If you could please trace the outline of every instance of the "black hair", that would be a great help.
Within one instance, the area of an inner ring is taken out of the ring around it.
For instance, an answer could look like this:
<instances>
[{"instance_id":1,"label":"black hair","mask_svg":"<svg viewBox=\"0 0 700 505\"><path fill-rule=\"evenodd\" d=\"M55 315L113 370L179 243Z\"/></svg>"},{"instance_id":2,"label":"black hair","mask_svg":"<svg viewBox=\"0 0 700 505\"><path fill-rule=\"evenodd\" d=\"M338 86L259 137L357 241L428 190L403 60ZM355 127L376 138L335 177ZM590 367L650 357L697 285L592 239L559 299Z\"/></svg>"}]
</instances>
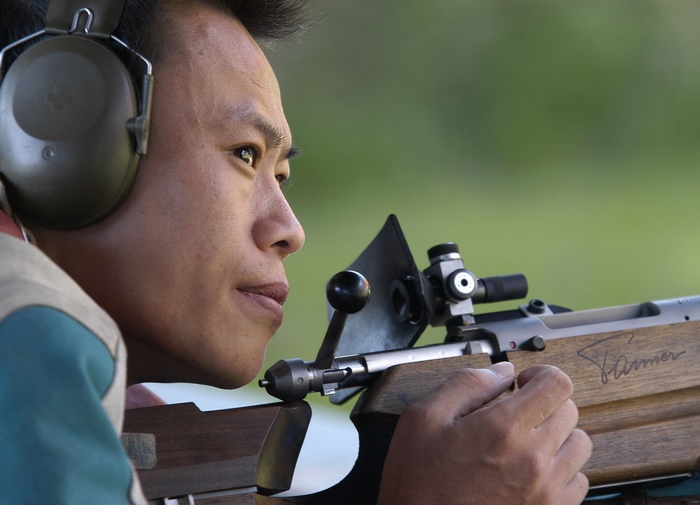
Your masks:
<instances>
[{"instance_id":1,"label":"black hair","mask_svg":"<svg viewBox=\"0 0 700 505\"><path fill-rule=\"evenodd\" d=\"M302 0L279 0L275 1L265 0L210 0L206 3L214 6L218 6L225 12L229 13L241 21L250 34L259 41L282 40L288 39L298 34L305 29L306 3Z\"/></svg>"},{"instance_id":2,"label":"black hair","mask_svg":"<svg viewBox=\"0 0 700 505\"><path fill-rule=\"evenodd\" d=\"M120 22L114 35L133 49L152 61L156 61L163 50L167 52L169 31L160 21L168 17L162 15L167 9L181 5L201 4L210 6L239 19L246 29L260 43L287 39L303 31L305 27L306 5L304 0L126 0ZM20 39L43 29L48 0L1 0L0 5L0 49ZM16 48L6 53L3 67L4 71L27 46Z\"/></svg>"}]
</instances>

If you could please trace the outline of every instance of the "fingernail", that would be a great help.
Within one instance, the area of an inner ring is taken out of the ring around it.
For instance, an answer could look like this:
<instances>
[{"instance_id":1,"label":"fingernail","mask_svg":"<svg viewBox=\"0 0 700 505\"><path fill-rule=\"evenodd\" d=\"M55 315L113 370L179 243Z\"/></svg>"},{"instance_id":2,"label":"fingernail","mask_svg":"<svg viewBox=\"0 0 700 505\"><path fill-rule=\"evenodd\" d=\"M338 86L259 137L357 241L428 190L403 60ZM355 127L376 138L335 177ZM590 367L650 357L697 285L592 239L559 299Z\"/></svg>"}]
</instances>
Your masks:
<instances>
[{"instance_id":1,"label":"fingernail","mask_svg":"<svg viewBox=\"0 0 700 505\"><path fill-rule=\"evenodd\" d=\"M505 361L501 362L497 362L486 369L494 373L498 376L503 378L510 377L514 374L514 366L512 363Z\"/></svg>"}]
</instances>

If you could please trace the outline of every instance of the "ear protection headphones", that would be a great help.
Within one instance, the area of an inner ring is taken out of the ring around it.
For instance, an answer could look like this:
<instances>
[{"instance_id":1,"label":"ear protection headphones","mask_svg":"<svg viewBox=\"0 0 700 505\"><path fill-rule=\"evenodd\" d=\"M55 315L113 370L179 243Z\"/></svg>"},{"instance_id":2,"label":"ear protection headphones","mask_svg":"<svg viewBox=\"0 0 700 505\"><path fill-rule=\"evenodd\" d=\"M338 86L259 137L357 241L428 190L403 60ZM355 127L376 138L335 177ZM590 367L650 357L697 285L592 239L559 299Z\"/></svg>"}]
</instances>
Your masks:
<instances>
[{"instance_id":1,"label":"ear protection headphones","mask_svg":"<svg viewBox=\"0 0 700 505\"><path fill-rule=\"evenodd\" d=\"M113 35L119 21L125 0L52 0L48 7L45 29L12 43L0 52L0 73L6 52L45 34L52 35L24 50L1 77L0 90L0 170L11 202L18 215L38 225L53 228L76 228L95 223L117 208L131 187L140 155L146 154L153 79L150 62ZM139 101L129 72L117 54L104 43L110 39L130 53L145 67Z\"/></svg>"}]
</instances>

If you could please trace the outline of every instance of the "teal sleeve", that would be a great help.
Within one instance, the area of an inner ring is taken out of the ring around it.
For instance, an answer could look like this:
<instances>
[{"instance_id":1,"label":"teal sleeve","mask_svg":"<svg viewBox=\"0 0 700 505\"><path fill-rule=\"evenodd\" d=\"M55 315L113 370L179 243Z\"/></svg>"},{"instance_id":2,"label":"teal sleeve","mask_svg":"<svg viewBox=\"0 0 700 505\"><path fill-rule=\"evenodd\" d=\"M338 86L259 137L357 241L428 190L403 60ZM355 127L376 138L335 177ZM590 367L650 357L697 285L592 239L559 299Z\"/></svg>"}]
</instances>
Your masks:
<instances>
[{"instance_id":1,"label":"teal sleeve","mask_svg":"<svg viewBox=\"0 0 700 505\"><path fill-rule=\"evenodd\" d=\"M111 385L115 370L114 360L109 350L97 336L68 315L49 307L33 306L16 311L0 322L0 502L16 504L128 504L132 477L129 463L116 432L100 400Z\"/></svg>"}]
</instances>

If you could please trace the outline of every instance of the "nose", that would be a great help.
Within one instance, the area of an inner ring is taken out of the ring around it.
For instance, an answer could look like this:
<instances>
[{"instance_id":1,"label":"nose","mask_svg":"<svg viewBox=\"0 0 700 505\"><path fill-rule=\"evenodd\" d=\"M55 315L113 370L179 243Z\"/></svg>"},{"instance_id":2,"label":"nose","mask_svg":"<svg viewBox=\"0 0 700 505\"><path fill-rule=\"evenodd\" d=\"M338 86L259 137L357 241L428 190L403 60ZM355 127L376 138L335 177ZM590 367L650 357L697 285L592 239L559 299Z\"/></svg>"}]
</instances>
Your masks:
<instances>
[{"instance_id":1,"label":"nose","mask_svg":"<svg viewBox=\"0 0 700 505\"><path fill-rule=\"evenodd\" d=\"M274 249L282 259L299 250L303 246L305 238L304 230L280 188L276 187L275 195L268 200L267 212L262 213L254 228L254 235L258 247L264 250Z\"/></svg>"}]
</instances>

